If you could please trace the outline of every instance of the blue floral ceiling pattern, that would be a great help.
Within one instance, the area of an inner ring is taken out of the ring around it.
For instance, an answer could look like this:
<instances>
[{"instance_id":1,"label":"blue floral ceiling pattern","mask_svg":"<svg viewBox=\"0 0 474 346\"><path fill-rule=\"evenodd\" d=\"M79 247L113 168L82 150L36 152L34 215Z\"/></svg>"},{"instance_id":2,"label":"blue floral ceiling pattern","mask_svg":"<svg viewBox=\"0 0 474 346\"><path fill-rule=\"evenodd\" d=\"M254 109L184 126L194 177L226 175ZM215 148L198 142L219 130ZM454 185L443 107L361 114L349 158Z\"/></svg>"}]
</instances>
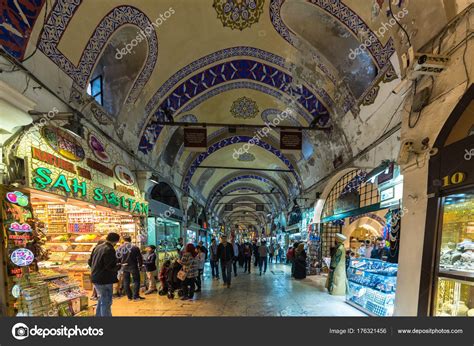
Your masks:
<instances>
[{"instance_id":1,"label":"blue floral ceiling pattern","mask_svg":"<svg viewBox=\"0 0 474 346\"><path fill-rule=\"evenodd\" d=\"M234 101L231 107L230 112L234 118L244 118L242 119L254 118L258 115L259 109L257 103L253 100L244 96Z\"/></svg>"},{"instance_id":2,"label":"blue floral ceiling pattern","mask_svg":"<svg viewBox=\"0 0 474 346\"><path fill-rule=\"evenodd\" d=\"M214 0L213 6L216 10L218 19L221 20L224 27L228 27L234 29L242 30L249 27L258 22L263 11L264 4L264 0Z\"/></svg>"}]
</instances>

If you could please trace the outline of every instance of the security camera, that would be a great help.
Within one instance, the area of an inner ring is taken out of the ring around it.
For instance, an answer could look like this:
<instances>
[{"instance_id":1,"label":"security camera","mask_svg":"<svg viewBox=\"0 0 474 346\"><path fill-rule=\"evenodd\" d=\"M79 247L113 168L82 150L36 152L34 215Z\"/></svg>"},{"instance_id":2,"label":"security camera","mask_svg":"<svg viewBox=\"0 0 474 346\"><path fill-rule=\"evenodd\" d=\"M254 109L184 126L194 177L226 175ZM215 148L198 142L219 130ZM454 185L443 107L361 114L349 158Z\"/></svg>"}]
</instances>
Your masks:
<instances>
[{"instance_id":1,"label":"security camera","mask_svg":"<svg viewBox=\"0 0 474 346\"><path fill-rule=\"evenodd\" d=\"M414 140L410 139L405 139L401 144L401 146L397 161L398 164L401 165L408 163L410 156L411 153L414 152Z\"/></svg>"}]
</instances>

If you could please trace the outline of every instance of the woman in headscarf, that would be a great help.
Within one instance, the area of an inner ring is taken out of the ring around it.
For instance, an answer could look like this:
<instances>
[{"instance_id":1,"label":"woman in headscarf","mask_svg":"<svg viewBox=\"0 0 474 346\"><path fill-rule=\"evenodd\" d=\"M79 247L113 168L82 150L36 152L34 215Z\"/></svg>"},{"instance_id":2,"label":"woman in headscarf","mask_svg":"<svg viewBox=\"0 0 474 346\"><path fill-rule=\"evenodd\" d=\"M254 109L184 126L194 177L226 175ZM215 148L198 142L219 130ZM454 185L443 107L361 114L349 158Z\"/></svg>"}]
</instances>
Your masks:
<instances>
[{"instance_id":1,"label":"woman in headscarf","mask_svg":"<svg viewBox=\"0 0 474 346\"><path fill-rule=\"evenodd\" d=\"M304 243L300 243L297 247L295 252L294 267L295 265L294 271L294 275L295 279L302 279L306 278L306 263L307 255L304 249Z\"/></svg>"}]
</instances>

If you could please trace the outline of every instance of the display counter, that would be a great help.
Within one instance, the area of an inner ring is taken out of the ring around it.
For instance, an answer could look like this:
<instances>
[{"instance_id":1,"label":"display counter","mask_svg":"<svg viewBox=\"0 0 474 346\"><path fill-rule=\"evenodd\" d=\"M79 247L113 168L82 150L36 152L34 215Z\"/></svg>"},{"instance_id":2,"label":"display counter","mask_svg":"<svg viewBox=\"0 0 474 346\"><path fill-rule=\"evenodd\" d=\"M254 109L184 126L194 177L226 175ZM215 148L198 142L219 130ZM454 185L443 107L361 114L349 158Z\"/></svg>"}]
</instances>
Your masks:
<instances>
[{"instance_id":1,"label":"display counter","mask_svg":"<svg viewBox=\"0 0 474 346\"><path fill-rule=\"evenodd\" d=\"M348 303L370 315L375 316L392 316L394 309L398 264L385 262L380 260L364 258L358 258L356 259L351 259L347 273L348 275L349 287L346 299Z\"/></svg>"}]
</instances>

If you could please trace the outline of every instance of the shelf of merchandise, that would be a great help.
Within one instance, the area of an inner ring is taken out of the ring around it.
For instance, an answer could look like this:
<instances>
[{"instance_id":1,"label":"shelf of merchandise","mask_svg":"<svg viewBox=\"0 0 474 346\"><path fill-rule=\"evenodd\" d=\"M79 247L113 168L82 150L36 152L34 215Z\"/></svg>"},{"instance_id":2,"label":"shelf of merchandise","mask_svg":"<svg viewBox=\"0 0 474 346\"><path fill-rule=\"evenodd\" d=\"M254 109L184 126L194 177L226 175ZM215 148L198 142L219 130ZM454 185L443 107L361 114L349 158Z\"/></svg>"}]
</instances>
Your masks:
<instances>
[{"instance_id":1,"label":"shelf of merchandise","mask_svg":"<svg viewBox=\"0 0 474 346\"><path fill-rule=\"evenodd\" d=\"M349 289L346 298L346 302L355 307L372 316L391 316L393 312L395 298L396 286L397 264L385 262L373 259L362 258L351 260L348 272Z\"/></svg>"}]
</instances>

